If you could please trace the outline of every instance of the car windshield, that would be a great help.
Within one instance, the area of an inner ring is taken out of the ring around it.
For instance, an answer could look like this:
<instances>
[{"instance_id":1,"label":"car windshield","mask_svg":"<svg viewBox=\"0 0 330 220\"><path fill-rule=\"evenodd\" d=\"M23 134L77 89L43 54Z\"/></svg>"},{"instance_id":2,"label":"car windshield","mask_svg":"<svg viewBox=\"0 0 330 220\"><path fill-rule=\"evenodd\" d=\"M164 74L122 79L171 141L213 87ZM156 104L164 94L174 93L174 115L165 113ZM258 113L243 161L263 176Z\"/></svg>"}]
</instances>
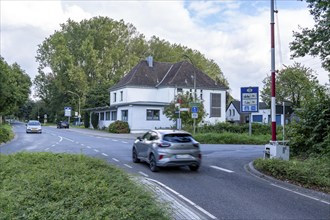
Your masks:
<instances>
[{"instance_id":1,"label":"car windshield","mask_svg":"<svg viewBox=\"0 0 330 220\"><path fill-rule=\"evenodd\" d=\"M191 135L187 134L183 134L177 133L179 134L168 134L164 135L163 140L170 142L176 143L185 142L191 142L193 139Z\"/></svg>"},{"instance_id":2,"label":"car windshield","mask_svg":"<svg viewBox=\"0 0 330 220\"><path fill-rule=\"evenodd\" d=\"M29 121L28 125L40 125L40 122L34 121L30 122Z\"/></svg>"}]
</instances>

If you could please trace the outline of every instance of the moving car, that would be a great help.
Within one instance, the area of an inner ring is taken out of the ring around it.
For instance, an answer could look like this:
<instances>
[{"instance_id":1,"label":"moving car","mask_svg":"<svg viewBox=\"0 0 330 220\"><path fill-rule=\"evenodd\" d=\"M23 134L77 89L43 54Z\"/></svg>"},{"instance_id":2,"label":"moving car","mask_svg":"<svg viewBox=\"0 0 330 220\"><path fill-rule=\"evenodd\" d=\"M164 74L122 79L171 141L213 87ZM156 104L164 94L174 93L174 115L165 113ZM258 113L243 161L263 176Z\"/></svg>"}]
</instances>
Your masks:
<instances>
[{"instance_id":1,"label":"moving car","mask_svg":"<svg viewBox=\"0 0 330 220\"><path fill-rule=\"evenodd\" d=\"M41 124L39 121L35 120L30 120L26 125L26 133L42 133L42 129Z\"/></svg>"},{"instance_id":2,"label":"moving car","mask_svg":"<svg viewBox=\"0 0 330 220\"><path fill-rule=\"evenodd\" d=\"M59 121L57 124L57 128L61 128L59 129L64 128L69 128L69 123L66 121Z\"/></svg>"},{"instance_id":3,"label":"moving car","mask_svg":"<svg viewBox=\"0 0 330 220\"><path fill-rule=\"evenodd\" d=\"M144 161L148 163L151 171L155 172L159 170L159 167L182 166L189 166L190 170L194 171L198 170L201 164L201 158L200 143L193 139L191 134L185 131L179 130L151 130L147 132L141 137L138 137L135 141L132 148L132 159L135 164L141 161Z\"/></svg>"}]
</instances>

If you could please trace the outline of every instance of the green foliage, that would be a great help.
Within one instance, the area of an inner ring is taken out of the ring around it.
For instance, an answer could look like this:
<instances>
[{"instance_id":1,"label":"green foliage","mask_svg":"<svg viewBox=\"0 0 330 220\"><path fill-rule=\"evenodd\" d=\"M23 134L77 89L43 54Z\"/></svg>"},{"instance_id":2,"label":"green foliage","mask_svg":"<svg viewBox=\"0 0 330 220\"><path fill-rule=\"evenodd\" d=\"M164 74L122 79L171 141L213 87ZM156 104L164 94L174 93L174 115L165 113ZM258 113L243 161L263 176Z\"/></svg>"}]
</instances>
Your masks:
<instances>
[{"instance_id":1,"label":"green foliage","mask_svg":"<svg viewBox=\"0 0 330 220\"><path fill-rule=\"evenodd\" d=\"M59 154L43 153L18 153L11 155L4 155L0 154L0 183L1 187L0 194L0 201L1 219L123 219L121 220L130 219L170 219L166 209L164 211L159 204L155 202L152 194L132 180L125 172L113 166L111 166L104 161L82 155Z\"/></svg>"},{"instance_id":2,"label":"green foliage","mask_svg":"<svg viewBox=\"0 0 330 220\"><path fill-rule=\"evenodd\" d=\"M84 126L85 128L89 128L90 126L90 113L86 111L84 114L84 120L83 118L84 122Z\"/></svg>"},{"instance_id":3,"label":"green foliage","mask_svg":"<svg viewBox=\"0 0 330 220\"><path fill-rule=\"evenodd\" d=\"M0 127L0 143L4 143L10 140L14 137L14 133L13 133L10 125L5 124L1 124Z\"/></svg>"},{"instance_id":4,"label":"green foliage","mask_svg":"<svg viewBox=\"0 0 330 220\"><path fill-rule=\"evenodd\" d=\"M1 84L0 89L0 115L14 114L14 113L18 112L20 106L22 106L28 99L30 92L30 88L32 84L29 75L24 72L17 63L10 65L6 63L4 59L0 55L0 80Z\"/></svg>"},{"instance_id":5,"label":"green foliage","mask_svg":"<svg viewBox=\"0 0 330 220\"><path fill-rule=\"evenodd\" d=\"M188 92L184 94L178 94L174 99L169 105L165 107L163 114L171 120L175 122L178 117L179 119L179 115L177 112L180 110L174 106L178 103L181 103L179 108L190 108L192 107L188 104L194 101L193 96ZM182 121L182 125L185 126L192 126L194 121L194 120L191 116L191 112L183 111L185 112L180 112L180 117ZM203 119L206 115L206 112L205 112L203 103L198 99L197 98L195 102L201 103L198 107L198 118L196 118L196 124L199 124Z\"/></svg>"},{"instance_id":6,"label":"green foliage","mask_svg":"<svg viewBox=\"0 0 330 220\"><path fill-rule=\"evenodd\" d=\"M194 138L201 143L206 144L253 144L260 145L269 143L271 136L270 134L266 135L253 135L249 136L248 134L242 134L234 133L222 132L220 133L198 133L194 135Z\"/></svg>"},{"instance_id":7,"label":"green foliage","mask_svg":"<svg viewBox=\"0 0 330 220\"><path fill-rule=\"evenodd\" d=\"M182 54L187 54L195 61L195 65L200 69L218 82L229 85L223 74L219 66L212 60L206 59L204 55L199 52L177 44L172 44L153 36L148 42L142 34L138 33L134 26L121 20L116 21L107 17L95 17L88 20L77 22L70 20L61 25L61 30L59 30L47 38L39 45L37 53L37 60L39 63L38 74L34 81L36 88L36 93L47 106L47 111L49 115L63 115L63 108L66 106L72 106L72 103L77 103L74 96L68 95L67 91L70 90L78 94L81 98L81 108L88 107L88 108L109 105L109 96L108 89L116 83L143 58L149 55L153 56L154 60L164 62L178 62L184 59Z\"/></svg>"},{"instance_id":8,"label":"green foliage","mask_svg":"<svg viewBox=\"0 0 330 220\"><path fill-rule=\"evenodd\" d=\"M96 113L93 112L91 116L91 122L94 129L98 129L99 119L99 115L100 114Z\"/></svg>"},{"instance_id":9,"label":"green foliage","mask_svg":"<svg viewBox=\"0 0 330 220\"><path fill-rule=\"evenodd\" d=\"M201 133L221 133L225 132L234 133L241 133L241 134L245 133L249 133L249 124L243 124L241 125L224 122L222 123L217 123L213 125L204 125L200 127L198 127L198 132ZM255 135L264 135L271 134L271 126L269 125L257 123L252 123L252 134ZM279 133L282 131L282 127L278 126L277 129L277 133Z\"/></svg>"},{"instance_id":10,"label":"green foliage","mask_svg":"<svg viewBox=\"0 0 330 220\"><path fill-rule=\"evenodd\" d=\"M290 141L291 151L293 155L298 155L306 157L324 155L330 156L330 107L330 98L329 91L324 87L319 86L315 92L313 98L311 98L307 101L305 101L302 108L296 111L297 117L300 119L290 127L288 134Z\"/></svg>"},{"instance_id":11,"label":"green foliage","mask_svg":"<svg viewBox=\"0 0 330 220\"><path fill-rule=\"evenodd\" d=\"M311 158L306 160L302 160L292 159L288 161L276 159L268 159L266 160L262 159L258 159L254 161L254 166L259 170L267 174L279 179L292 182L301 185L305 187L312 188L326 192L330 194L330 161L329 157L324 157L320 158Z\"/></svg>"},{"instance_id":12,"label":"green foliage","mask_svg":"<svg viewBox=\"0 0 330 220\"><path fill-rule=\"evenodd\" d=\"M310 69L305 67L298 63L294 63L293 65L285 68L280 71L276 78L276 100L278 104L282 104L284 100L291 102L293 107L300 108L301 104L304 100L308 100L311 95L312 97L312 91L316 88L317 84L316 77ZM264 102L270 104L271 100L271 77L267 77L263 80L264 86L261 92L261 97Z\"/></svg>"},{"instance_id":13,"label":"green foliage","mask_svg":"<svg viewBox=\"0 0 330 220\"><path fill-rule=\"evenodd\" d=\"M110 124L109 128L109 132L112 133L130 133L130 130L128 122L120 121L118 120Z\"/></svg>"},{"instance_id":14,"label":"green foliage","mask_svg":"<svg viewBox=\"0 0 330 220\"><path fill-rule=\"evenodd\" d=\"M300 28L300 32L293 32L294 41L290 43L290 50L294 52L292 57L301 57L307 55L315 56L319 56L323 62L322 61L322 66L330 73L330 55L329 57L330 49L330 12L330 1L326 0L307 0L311 15L313 15L315 23L314 27L310 29L306 28Z\"/></svg>"}]
</instances>

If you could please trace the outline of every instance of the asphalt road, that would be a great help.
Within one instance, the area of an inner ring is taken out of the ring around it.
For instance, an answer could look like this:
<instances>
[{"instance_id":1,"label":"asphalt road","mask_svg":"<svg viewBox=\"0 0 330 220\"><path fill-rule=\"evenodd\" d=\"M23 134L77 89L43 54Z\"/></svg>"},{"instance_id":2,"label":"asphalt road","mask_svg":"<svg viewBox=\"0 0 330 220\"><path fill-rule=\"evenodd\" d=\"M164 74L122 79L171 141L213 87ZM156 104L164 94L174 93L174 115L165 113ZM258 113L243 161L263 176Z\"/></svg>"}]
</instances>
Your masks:
<instances>
[{"instance_id":1,"label":"asphalt road","mask_svg":"<svg viewBox=\"0 0 330 220\"><path fill-rule=\"evenodd\" d=\"M162 168L160 172L154 173L150 171L148 165L144 163L134 164L131 158L131 147L134 140L134 135L111 135L104 132L79 129L57 129L53 127L43 127L43 134L26 134L24 124L14 124L14 129L16 136L14 140L0 147L0 153L9 154L21 151L25 151L84 154L103 159L125 170L129 173L145 177L154 181L202 214L204 219L330 219L330 195L308 190L275 180L262 178L255 172L249 171L248 164L256 158L263 156L264 146L256 145L201 145L203 160L201 168L198 172L193 172L186 168Z\"/></svg>"}]
</instances>

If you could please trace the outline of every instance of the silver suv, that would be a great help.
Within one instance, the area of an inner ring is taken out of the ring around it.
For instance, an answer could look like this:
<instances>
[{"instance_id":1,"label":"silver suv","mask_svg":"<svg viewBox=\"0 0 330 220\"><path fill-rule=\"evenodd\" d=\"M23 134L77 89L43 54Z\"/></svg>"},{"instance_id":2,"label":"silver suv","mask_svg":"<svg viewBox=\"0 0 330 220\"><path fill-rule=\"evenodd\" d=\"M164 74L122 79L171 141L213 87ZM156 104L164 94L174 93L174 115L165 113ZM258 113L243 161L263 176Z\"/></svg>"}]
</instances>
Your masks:
<instances>
[{"instance_id":1,"label":"silver suv","mask_svg":"<svg viewBox=\"0 0 330 220\"><path fill-rule=\"evenodd\" d=\"M150 170L154 172L159 171L159 167L182 166L189 166L190 170L194 171L198 170L201 164L201 153L200 149L199 142L195 141L190 133L180 130L150 130L141 137L138 137L135 141L132 148L132 159L135 164L141 161L149 162Z\"/></svg>"}]
</instances>

